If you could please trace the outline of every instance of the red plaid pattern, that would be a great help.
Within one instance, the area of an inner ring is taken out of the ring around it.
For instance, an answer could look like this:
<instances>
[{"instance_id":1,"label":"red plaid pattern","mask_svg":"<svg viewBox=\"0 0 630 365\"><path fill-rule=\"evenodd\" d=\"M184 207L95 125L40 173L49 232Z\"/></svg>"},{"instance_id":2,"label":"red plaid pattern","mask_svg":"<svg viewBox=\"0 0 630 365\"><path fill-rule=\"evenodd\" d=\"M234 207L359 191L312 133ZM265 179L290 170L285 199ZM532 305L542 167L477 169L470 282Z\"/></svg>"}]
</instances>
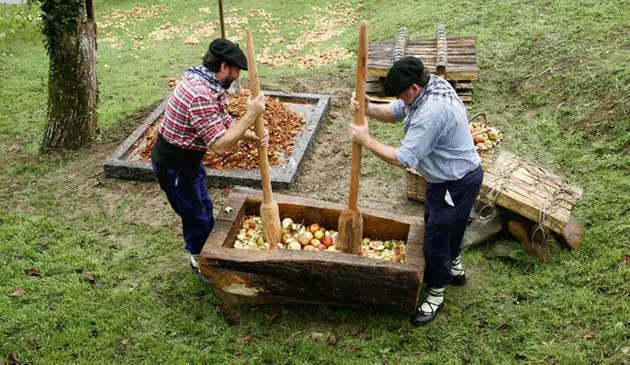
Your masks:
<instances>
[{"instance_id":1,"label":"red plaid pattern","mask_svg":"<svg viewBox=\"0 0 630 365\"><path fill-rule=\"evenodd\" d=\"M191 150L207 150L215 140L223 135L227 129L234 123L234 119L227 113L225 106L227 99L225 92L219 92L212 89L207 81L193 76L185 78L177 86L169 99L159 131L166 141L174 145Z\"/></svg>"}]
</instances>

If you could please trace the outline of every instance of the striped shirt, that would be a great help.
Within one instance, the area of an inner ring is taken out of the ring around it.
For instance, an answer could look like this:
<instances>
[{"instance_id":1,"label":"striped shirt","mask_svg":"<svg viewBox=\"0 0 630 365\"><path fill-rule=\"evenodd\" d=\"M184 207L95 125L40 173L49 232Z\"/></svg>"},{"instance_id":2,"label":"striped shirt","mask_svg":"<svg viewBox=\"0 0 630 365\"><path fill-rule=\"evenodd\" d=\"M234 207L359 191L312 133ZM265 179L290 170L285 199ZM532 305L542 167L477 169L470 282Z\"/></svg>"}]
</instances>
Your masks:
<instances>
[{"instance_id":1,"label":"striped shirt","mask_svg":"<svg viewBox=\"0 0 630 365\"><path fill-rule=\"evenodd\" d=\"M423 89L411 106L406 108L402 100L397 100L391 103L391 108L397 121L402 121L406 116L406 121L403 127L405 135L400 147L395 150L397 160L405 166L413 168L422 174L428 182L435 183L459 180L479 166L480 158L475 148L468 124L465 107L453 88L447 81L440 77L432 75L428 83Z\"/></svg>"},{"instance_id":2,"label":"striped shirt","mask_svg":"<svg viewBox=\"0 0 630 365\"><path fill-rule=\"evenodd\" d=\"M163 120L159 128L159 132L167 142L187 150L206 151L216 139L221 137L235 120L226 111L227 96L225 91L221 86L213 73L203 66L196 66L188 71L181 82L177 86L170 97L165 111Z\"/></svg>"}]
</instances>

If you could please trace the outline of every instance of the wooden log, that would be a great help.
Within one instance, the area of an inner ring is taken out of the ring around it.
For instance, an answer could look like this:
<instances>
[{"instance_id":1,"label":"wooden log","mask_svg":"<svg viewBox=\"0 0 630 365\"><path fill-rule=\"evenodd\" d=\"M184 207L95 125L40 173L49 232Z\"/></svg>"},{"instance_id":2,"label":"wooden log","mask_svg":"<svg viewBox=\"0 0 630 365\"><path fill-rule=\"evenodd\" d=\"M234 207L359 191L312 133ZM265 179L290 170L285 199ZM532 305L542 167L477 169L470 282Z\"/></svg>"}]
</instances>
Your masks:
<instances>
[{"instance_id":1,"label":"wooden log","mask_svg":"<svg viewBox=\"0 0 630 365\"><path fill-rule=\"evenodd\" d=\"M398 33L394 50L392 57L392 61L395 62L403 58L405 54L406 48L408 41L408 31L407 27L401 27Z\"/></svg>"},{"instance_id":2,"label":"wooden log","mask_svg":"<svg viewBox=\"0 0 630 365\"><path fill-rule=\"evenodd\" d=\"M436 68L436 72L438 75L443 77L445 75L448 62L448 51L446 38L446 34L443 24L438 24L436 32L436 52L435 56Z\"/></svg>"},{"instance_id":3,"label":"wooden log","mask_svg":"<svg viewBox=\"0 0 630 365\"><path fill-rule=\"evenodd\" d=\"M222 209L217 218L214 230L207 241L200 255L201 274L210 279L219 296L230 303L242 304L291 303L315 303L346 306L369 305L407 313L415 309L424 271L424 261L422 242L424 226L421 218L368 209L361 209L365 221L363 235L378 239L404 239L407 243L406 258L404 264L338 252L275 250L257 251L234 249L233 244L245 216L256 213L262 201L261 191L237 188L232 190L225 204L232 210ZM305 224L317 223L334 230L338 218L345 206L318 200L275 194L281 214Z\"/></svg>"}]
</instances>

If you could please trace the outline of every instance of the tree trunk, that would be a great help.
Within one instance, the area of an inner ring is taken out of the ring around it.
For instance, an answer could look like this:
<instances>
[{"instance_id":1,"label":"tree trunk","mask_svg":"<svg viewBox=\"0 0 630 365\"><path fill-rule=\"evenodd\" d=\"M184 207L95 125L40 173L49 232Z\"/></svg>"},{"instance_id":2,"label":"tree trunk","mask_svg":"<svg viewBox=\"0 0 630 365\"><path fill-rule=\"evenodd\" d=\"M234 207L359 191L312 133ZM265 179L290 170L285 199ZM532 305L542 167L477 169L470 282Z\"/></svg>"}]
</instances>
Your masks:
<instances>
[{"instance_id":1,"label":"tree trunk","mask_svg":"<svg viewBox=\"0 0 630 365\"><path fill-rule=\"evenodd\" d=\"M92 0L86 0L80 14L76 30L64 33L59 41L59 46L49 50L50 56L49 81L48 90L49 95L46 127L41 149L41 153L78 149L88 144L96 132L96 108L98 87L96 73L96 51L95 24Z\"/></svg>"}]
</instances>

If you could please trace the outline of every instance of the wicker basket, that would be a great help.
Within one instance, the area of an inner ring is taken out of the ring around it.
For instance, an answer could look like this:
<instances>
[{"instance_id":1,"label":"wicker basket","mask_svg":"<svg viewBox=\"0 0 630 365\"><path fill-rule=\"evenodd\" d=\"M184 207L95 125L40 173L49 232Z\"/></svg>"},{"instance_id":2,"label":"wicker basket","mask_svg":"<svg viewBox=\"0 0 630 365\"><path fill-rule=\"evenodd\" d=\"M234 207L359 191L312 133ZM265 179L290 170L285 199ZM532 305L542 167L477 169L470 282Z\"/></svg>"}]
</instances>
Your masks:
<instances>
[{"instance_id":1,"label":"wicker basket","mask_svg":"<svg viewBox=\"0 0 630 365\"><path fill-rule=\"evenodd\" d=\"M424 202L426 193L426 181L423 176L414 169L407 168L405 172L406 190L408 199Z\"/></svg>"},{"instance_id":2,"label":"wicker basket","mask_svg":"<svg viewBox=\"0 0 630 365\"><path fill-rule=\"evenodd\" d=\"M478 151L481 161L481 165L484 171L488 171L493 164L496 151L495 151L498 147L499 146L494 146L496 147L486 150L482 151Z\"/></svg>"}]
</instances>

